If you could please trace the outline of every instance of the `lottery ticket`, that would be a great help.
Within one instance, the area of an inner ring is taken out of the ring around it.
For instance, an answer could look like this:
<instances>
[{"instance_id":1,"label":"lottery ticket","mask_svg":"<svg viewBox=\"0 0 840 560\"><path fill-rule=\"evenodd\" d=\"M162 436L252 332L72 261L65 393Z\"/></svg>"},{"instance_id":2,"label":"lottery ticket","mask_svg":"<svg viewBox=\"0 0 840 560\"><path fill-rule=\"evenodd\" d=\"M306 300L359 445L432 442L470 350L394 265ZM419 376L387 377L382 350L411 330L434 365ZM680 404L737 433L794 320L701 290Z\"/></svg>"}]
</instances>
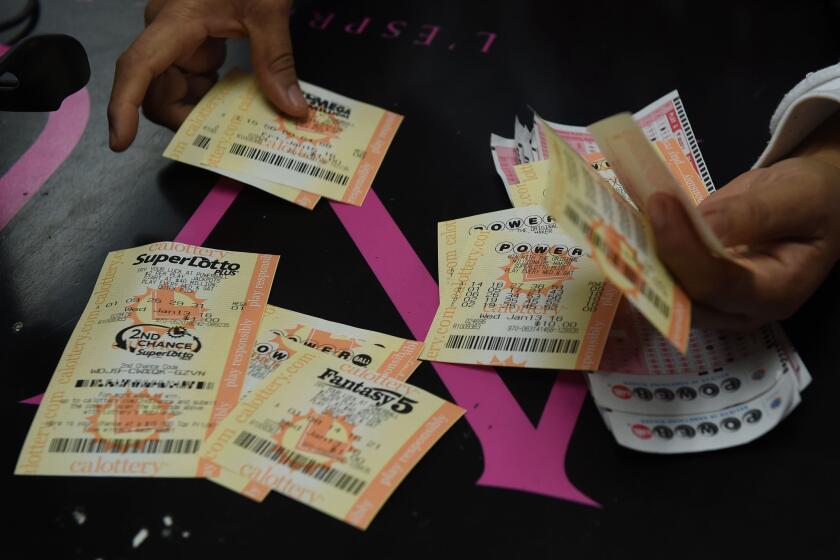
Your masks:
<instances>
[{"instance_id":1,"label":"lottery ticket","mask_svg":"<svg viewBox=\"0 0 840 560\"><path fill-rule=\"evenodd\" d=\"M272 181L216 167L201 165L209 149L218 138L231 109L230 105L237 95L249 81L248 75L240 70L233 70L205 94L181 126L164 152L165 157L184 163L205 168L230 178L253 186L278 197L309 209L313 209L319 200L320 196Z\"/></svg>"},{"instance_id":2,"label":"lottery ticket","mask_svg":"<svg viewBox=\"0 0 840 560\"><path fill-rule=\"evenodd\" d=\"M650 414L621 412L602 408L601 413L616 440L620 445L640 451L656 453L682 453L715 450L745 444L769 432L800 403L797 380L791 372L781 376L770 389L749 401L713 412L690 414L679 416L662 416Z\"/></svg>"},{"instance_id":3,"label":"lottery ticket","mask_svg":"<svg viewBox=\"0 0 840 560\"><path fill-rule=\"evenodd\" d=\"M421 362L417 359L423 345L419 342L337 323L289 310L268 305L265 310L258 338L251 355L243 396L284 362L294 356L295 346L288 341L299 343L306 347L330 354L340 359L348 361L358 367L381 373L402 381L411 375Z\"/></svg>"},{"instance_id":4,"label":"lottery ticket","mask_svg":"<svg viewBox=\"0 0 840 560\"><path fill-rule=\"evenodd\" d=\"M422 347L421 343L336 323L269 305L265 311L260 329L260 334L252 352L240 400L246 400L250 395L251 391L273 372L301 351L312 350L326 353L345 362L342 371L353 374L364 374L368 371L382 374L404 382L421 362L416 359ZM268 494L271 489L240 474L232 472L205 461L202 473L211 481L260 503Z\"/></svg>"},{"instance_id":5,"label":"lottery ticket","mask_svg":"<svg viewBox=\"0 0 840 560\"><path fill-rule=\"evenodd\" d=\"M201 447L204 461L250 479L260 487L267 487L361 529L365 529L392 492L428 450L463 413L462 409L427 392L380 373L362 370L329 354L306 348L298 352L262 381L225 419Z\"/></svg>"},{"instance_id":6,"label":"lottery ticket","mask_svg":"<svg viewBox=\"0 0 840 560\"><path fill-rule=\"evenodd\" d=\"M542 127L547 139L550 185L543 205L561 224L562 229L588 245L594 258L606 276L643 315L682 353L686 348L691 318L691 303L656 255L651 227L646 218L619 196L609 184L589 166L541 119L537 118L538 126Z\"/></svg>"},{"instance_id":7,"label":"lottery ticket","mask_svg":"<svg viewBox=\"0 0 840 560\"><path fill-rule=\"evenodd\" d=\"M644 213L649 197L656 193L667 193L679 200L696 231L710 250L719 256L729 258L725 248L695 206L707 195L699 174L685 157L676 141L658 142L660 153L658 153L629 114L623 113L598 121L588 127L619 180L638 208Z\"/></svg>"},{"instance_id":8,"label":"lottery ticket","mask_svg":"<svg viewBox=\"0 0 840 560\"><path fill-rule=\"evenodd\" d=\"M597 367L620 295L606 280L597 263L568 237L559 233L539 235L518 231L475 230L458 250L458 260L447 289L441 293L441 303L429 331L421 359L460 363L517 367L590 370Z\"/></svg>"},{"instance_id":9,"label":"lottery ticket","mask_svg":"<svg viewBox=\"0 0 840 560\"><path fill-rule=\"evenodd\" d=\"M666 161L673 160L675 176L697 205L706 196L697 185L704 187L707 193L714 191L714 185L688 119L679 93L674 90L635 113L633 117L649 141L653 143ZM611 167L591 133L586 127L568 125L545 121L554 131L601 175L627 202L632 202ZM534 162L547 159L547 135L538 125L531 130L531 156ZM516 191L510 188L518 182L512 170L514 165L523 163L521 159L511 162L510 157L506 166L496 164L497 171L503 179L512 199ZM494 162L498 159L493 146L503 140L513 148L517 142L492 135L491 148L494 152ZM504 147L499 153L506 154ZM694 169L686 169L686 164Z\"/></svg>"},{"instance_id":10,"label":"lottery ticket","mask_svg":"<svg viewBox=\"0 0 840 560\"><path fill-rule=\"evenodd\" d=\"M805 385L810 378L778 325L769 325L754 332L741 334L701 329L692 329L686 354L682 356L657 335L663 346L652 345L654 336L643 341L633 335L619 342L626 348L617 349L616 340L625 338L619 334L627 325L620 319L621 309L617 316L598 372L587 376L591 392L598 405L623 412L664 415L684 415L718 410L751 400L774 386L782 375L791 373Z\"/></svg>"},{"instance_id":11,"label":"lottery ticket","mask_svg":"<svg viewBox=\"0 0 840 560\"><path fill-rule=\"evenodd\" d=\"M43 475L188 477L197 475L199 446L204 436L237 404L246 373L249 353L253 346L279 257L212 249L173 242L162 242L109 253L92 295L66 347L27 437L16 468L16 474Z\"/></svg>"},{"instance_id":12,"label":"lottery ticket","mask_svg":"<svg viewBox=\"0 0 840 560\"><path fill-rule=\"evenodd\" d=\"M301 89L310 106L309 117L303 120L293 120L279 115L274 108L260 93L256 79L249 75L242 86L238 88L219 133L208 149L201 163L208 166L276 182L357 206L362 204L400 123L403 116L337 94L311 84L300 82Z\"/></svg>"}]
</instances>

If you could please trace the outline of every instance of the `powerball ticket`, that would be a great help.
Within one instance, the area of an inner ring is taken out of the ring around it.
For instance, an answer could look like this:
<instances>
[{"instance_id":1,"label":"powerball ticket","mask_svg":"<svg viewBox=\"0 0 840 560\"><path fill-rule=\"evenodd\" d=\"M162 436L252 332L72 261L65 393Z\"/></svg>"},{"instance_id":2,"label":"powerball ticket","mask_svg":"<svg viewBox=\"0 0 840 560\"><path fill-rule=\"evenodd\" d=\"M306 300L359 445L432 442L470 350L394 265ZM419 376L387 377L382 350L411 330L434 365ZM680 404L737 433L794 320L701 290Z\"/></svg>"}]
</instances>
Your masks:
<instances>
[{"instance_id":1,"label":"powerball ticket","mask_svg":"<svg viewBox=\"0 0 840 560\"><path fill-rule=\"evenodd\" d=\"M288 343L292 341L347 361L358 367L381 373L402 381L406 380L422 362L417 359L423 346L421 342L410 340L329 321L297 312L269 305L265 310L258 338L251 355L243 396L282 363L294 355L294 346Z\"/></svg>"},{"instance_id":2,"label":"powerball ticket","mask_svg":"<svg viewBox=\"0 0 840 560\"><path fill-rule=\"evenodd\" d=\"M686 349L691 318L691 302L656 255L651 227L646 218L619 196L609 184L589 166L543 121L537 117L538 125L544 129L548 144L550 188L544 205L554 218L561 222L564 229L589 246L595 259L606 276L643 315L682 353Z\"/></svg>"},{"instance_id":3,"label":"powerball ticket","mask_svg":"<svg viewBox=\"0 0 840 560\"><path fill-rule=\"evenodd\" d=\"M165 157L184 163L209 169L217 173L258 188L273 195L311 210L320 199L318 195L268 180L228 170L202 165L202 161L217 138L230 111L229 105L239 92L249 81L248 75L240 70L232 70L202 98L181 126L164 152Z\"/></svg>"},{"instance_id":4,"label":"powerball ticket","mask_svg":"<svg viewBox=\"0 0 840 560\"><path fill-rule=\"evenodd\" d=\"M255 78L249 74L244 85L239 88L218 136L201 161L204 165L277 182L353 205L361 205L402 120L402 116L337 94L311 84L299 82L310 108L309 116L302 121L281 117L260 92Z\"/></svg>"},{"instance_id":5,"label":"powerball ticket","mask_svg":"<svg viewBox=\"0 0 840 560\"><path fill-rule=\"evenodd\" d=\"M689 339L688 351L682 356L657 335L631 348L637 342L630 342L623 358L617 360L614 334L610 336L601 366L602 371L588 375L587 379L594 399L600 406L624 412L663 415L686 415L718 410L751 400L770 389L782 375L791 374L800 381L800 391L811 379L797 354L778 325L769 325L750 333L727 333L719 331L693 329ZM616 317L612 332L623 330L622 321ZM664 346L649 344L658 339Z\"/></svg>"},{"instance_id":6,"label":"powerball ticket","mask_svg":"<svg viewBox=\"0 0 840 560\"><path fill-rule=\"evenodd\" d=\"M250 479L258 486L267 487L358 528L365 529L393 491L428 450L464 414L462 409L423 390L379 373L357 369L356 374L345 371L349 363L306 347L284 363L256 387L217 428L202 447L203 460Z\"/></svg>"},{"instance_id":7,"label":"powerball ticket","mask_svg":"<svg viewBox=\"0 0 840 560\"><path fill-rule=\"evenodd\" d=\"M560 234L536 235L519 231L494 231L485 229L475 231L458 250L458 260L448 286L441 294L441 302L428 333L421 359L459 363L537 368L591 370L598 366L606 339L621 294L605 280L597 264L582 248L571 243L569 238Z\"/></svg>"},{"instance_id":8,"label":"powerball ticket","mask_svg":"<svg viewBox=\"0 0 840 560\"><path fill-rule=\"evenodd\" d=\"M655 453L683 453L715 450L745 444L769 432L799 404L800 400L797 379L789 373L781 376L769 390L749 401L713 412L670 416L622 412L601 408L600 411L617 442L623 446L640 451Z\"/></svg>"},{"instance_id":9,"label":"powerball ticket","mask_svg":"<svg viewBox=\"0 0 840 560\"><path fill-rule=\"evenodd\" d=\"M211 249L173 242L162 242L109 253L90 299L66 347L27 436L15 474L44 475L186 477L197 476L199 446L205 435L237 404L246 372L249 350L253 346L278 261L278 256Z\"/></svg>"}]
</instances>

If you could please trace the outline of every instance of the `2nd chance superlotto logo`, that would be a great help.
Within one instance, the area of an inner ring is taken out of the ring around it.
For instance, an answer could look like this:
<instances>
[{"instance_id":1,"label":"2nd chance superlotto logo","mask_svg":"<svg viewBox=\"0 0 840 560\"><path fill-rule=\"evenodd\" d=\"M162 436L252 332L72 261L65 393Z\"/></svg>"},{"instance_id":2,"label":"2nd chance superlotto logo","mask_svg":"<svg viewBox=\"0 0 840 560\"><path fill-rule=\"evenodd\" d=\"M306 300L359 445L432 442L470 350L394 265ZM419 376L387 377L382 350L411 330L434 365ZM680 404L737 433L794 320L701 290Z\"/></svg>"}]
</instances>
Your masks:
<instances>
[{"instance_id":1,"label":"2nd chance superlotto logo","mask_svg":"<svg viewBox=\"0 0 840 560\"><path fill-rule=\"evenodd\" d=\"M172 357L184 360L189 360L202 349L201 341L185 327L181 326L170 327L153 324L135 324L119 331L115 338L115 347L139 356L158 358L163 357Z\"/></svg>"}]
</instances>

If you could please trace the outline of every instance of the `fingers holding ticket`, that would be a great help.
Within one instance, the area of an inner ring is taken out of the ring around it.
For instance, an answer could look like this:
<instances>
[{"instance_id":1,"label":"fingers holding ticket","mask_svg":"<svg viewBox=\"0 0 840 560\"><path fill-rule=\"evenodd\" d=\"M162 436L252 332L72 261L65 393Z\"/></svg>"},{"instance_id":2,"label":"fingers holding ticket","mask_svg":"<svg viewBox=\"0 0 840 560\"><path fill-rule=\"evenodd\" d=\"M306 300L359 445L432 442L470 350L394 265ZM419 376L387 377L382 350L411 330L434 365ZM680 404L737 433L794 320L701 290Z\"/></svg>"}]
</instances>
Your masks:
<instances>
[{"instance_id":1,"label":"fingers holding ticket","mask_svg":"<svg viewBox=\"0 0 840 560\"><path fill-rule=\"evenodd\" d=\"M135 138L138 127L138 110L142 104L145 113L151 120L176 129L215 80L215 73L225 60L224 38L249 36L251 40L252 60L262 91L274 106L286 115L304 117L308 108L297 81L289 31L290 0L210 0L199 2L184 0L151 0L146 9L146 28L118 59L108 111L110 148L116 151L125 150Z\"/></svg>"}]
</instances>

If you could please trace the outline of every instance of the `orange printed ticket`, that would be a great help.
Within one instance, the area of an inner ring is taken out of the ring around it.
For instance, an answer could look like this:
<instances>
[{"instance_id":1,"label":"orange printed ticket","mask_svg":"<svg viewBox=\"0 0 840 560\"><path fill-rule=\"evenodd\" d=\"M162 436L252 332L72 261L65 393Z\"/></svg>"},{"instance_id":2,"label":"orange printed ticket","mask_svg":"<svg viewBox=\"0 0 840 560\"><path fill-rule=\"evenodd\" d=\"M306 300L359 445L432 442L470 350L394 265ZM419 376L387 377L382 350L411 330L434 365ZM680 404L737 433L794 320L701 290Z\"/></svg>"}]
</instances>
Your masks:
<instances>
[{"instance_id":1,"label":"orange printed ticket","mask_svg":"<svg viewBox=\"0 0 840 560\"><path fill-rule=\"evenodd\" d=\"M644 213L649 196L658 192L670 194L679 200L695 229L710 250L720 257L730 258L723 245L695 206L708 194L701 178L681 149L676 139L656 142L658 153L629 113L622 113L591 124L588 128L622 185L639 209Z\"/></svg>"},{"instance_id":2,"label":"orange printed ticket","mask_svg":"<svg viewBox=\"0 0 840 560\"><path fill-rule=\"evenodd\" d=\"M318 195L269 180L242 173L201 164L204 157L217 142L226 121L231 112L231 104L250 81L249 75L235 68L205 94L180 127L164 152L165 157L184 163L204 168L260 189L273 195L311 210L320 199Z\"/></svg>"},{"instance_id":3,"label":"orange printed ticket","mask_svg":"<svg viewBox=\"0 0 840 560\"><path fill-rule=\"evenodd\" d=\"M156 477L192 477L197 475L199 446L208 433L238 403L247 368L279 257L213 249L172 242L162 242L108 253L92 295L66 347L33 422L18 461L15 474Z\"/></svg>"},{"instance_id":4,"label":"orange printed ticket","mask_svg":"<svg viewBox=\"0 0 840 560\"><path fill-rule=\"evenodd\" d=\"M207 166L276 182L357 206L362 204L402 119L400 115L354 100L305 82L299 83L310 106L309 117L303 120L294 120L281 116L261 94L255 77L249 75L231 104L216 141L208 148L201 163Z\"/></svg>"},{"instance_id":5,"label":"orange printed ticket","mask_svg":"<svg viewBox=\"0 0 840 560\"><path fill-rule=\"evenodd\" d=\"M383 374L357 368L348 362L314 349L302 347L293 357L284 362L249 393L203 444L201 453L208 471L220 467L250 480L258 494L266 487L364 530L388 498L408 473L431 447L464 414L462 409L425 391Z\"/></svg>"},{"instance_id":6,"label":"orange printed ticket","mask_svg":"<svg viewBox=\"0 0 840 560\"><path fill-rule=\"evenodd\" d=\"M536 122L542 129L547 142L549 165L549 187L544 205L567 232L588 245L595 259L607 277L642 314L681 352L685 352L691 321L691 302L673 279L656 254L651 227L645 216L627 202L544 121L537 117Z\"/></svg>"}]
</instances>

